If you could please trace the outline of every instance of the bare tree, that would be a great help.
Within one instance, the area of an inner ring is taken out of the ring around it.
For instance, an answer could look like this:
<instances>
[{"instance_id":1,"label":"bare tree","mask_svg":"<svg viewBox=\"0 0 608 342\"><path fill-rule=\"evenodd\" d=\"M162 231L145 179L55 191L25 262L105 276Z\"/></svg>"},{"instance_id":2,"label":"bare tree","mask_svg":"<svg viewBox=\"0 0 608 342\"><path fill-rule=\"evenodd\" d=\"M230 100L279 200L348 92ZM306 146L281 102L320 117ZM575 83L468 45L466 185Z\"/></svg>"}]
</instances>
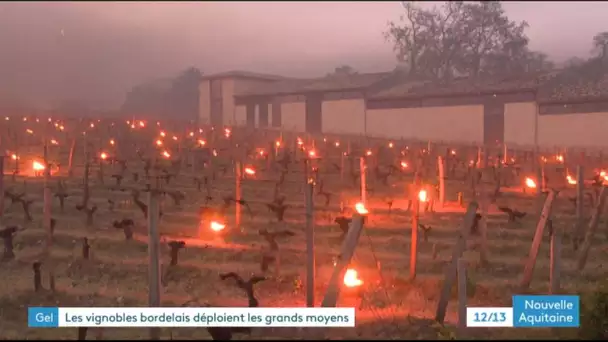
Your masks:
<instances>
[{"instance_id":1,"label":"bare tree","mask_svg":"<svg viewBox=\"0 0 608 342\"><path fill-rule=\"evenodd\" d=\"M606 60L608 57L608 31L604 31L606 32L601 32L597 34L593 37L593 46L594 52L596 52L602 60Z\"/></svg>"},{"instance_id":2,"label":"bare tree","mask_svg":"<svg viewBox=\"0 0 608 342\"><path fill-rule=\"evenodd\" d=\"M455 74L475 77L508 73L541 70L553 67L545 54L529 51L528 46L528 39L525 34L527 22L516 22L509 19L499 1L475 2L450 1L429 9L418 8L411 2L404 2L405 13L399 23L389 22L389 28L384 37L393 43L399 61L407 63L409 67L409 74L438 79L451 79Z\"/></svg>"}]
</instances>

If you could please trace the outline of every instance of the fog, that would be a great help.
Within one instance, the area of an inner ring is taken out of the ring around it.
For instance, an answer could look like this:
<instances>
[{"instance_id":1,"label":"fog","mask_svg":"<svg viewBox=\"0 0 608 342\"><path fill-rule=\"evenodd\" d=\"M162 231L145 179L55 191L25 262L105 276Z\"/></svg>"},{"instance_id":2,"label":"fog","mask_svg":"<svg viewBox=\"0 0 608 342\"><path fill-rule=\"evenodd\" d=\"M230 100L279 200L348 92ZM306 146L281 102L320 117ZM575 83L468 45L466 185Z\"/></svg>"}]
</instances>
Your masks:
<instances>
[{"instance_id":1,"label":"fog","mask_svg":"<svg viewBox=\"0 0 608 342\"><path fill-rule=\"evenodd\" d=\"M66 100L77 100L99 109L117 108L122 103L126 91L136 84L159 78L169 77L190 66L195 66L206 74L236 69L303 77L321 76L340 65L347 64L360 71L386 71L396 66L392 47L382 36L388 21L397 19L403 10L399 2L282 3L194 2L147 3L59 2L55 3L33 2L14 3L4 2L0 4L0 102L15 101L38 107L50 107ZM573 56L587 56L590 52L592 35L607 28L608 2L505 2L504 6L511 19L528 21L531 48L545 52L557 62Z\"/></svg>"}]
</instances>

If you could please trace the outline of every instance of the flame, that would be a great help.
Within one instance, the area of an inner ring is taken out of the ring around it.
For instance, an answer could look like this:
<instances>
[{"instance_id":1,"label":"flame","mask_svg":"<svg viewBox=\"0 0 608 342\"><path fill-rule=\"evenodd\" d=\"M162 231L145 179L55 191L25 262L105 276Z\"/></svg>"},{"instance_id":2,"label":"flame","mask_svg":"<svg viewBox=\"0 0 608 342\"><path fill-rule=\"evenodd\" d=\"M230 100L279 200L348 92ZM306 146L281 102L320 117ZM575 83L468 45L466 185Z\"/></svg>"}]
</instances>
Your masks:
<instances>
[{"instance_id":1,"label":"flame","mask_svg":"<svg viewBox=\"0 0 608 342\"><path fill-rule=\"evenodd\" d=\"M115 143L114 139L112 139L109 141L110 145L115 145Z\"/></svg>"},{"instance_id":2,"label":"flame","mask_svg":"<svg viewBox=\"0 0 608 342\"><path fill-rule=\"evenodd\" d=\"M451 155L456 155L456 151L454 150L452 150L450 151Z\"/></svg>"},{"instance_id":3,"label":"flame","mask_svg":"<svg viewBox=\"0 0 608 342\"><path fill-rule=\"evenodd\" d=\"M388 146L389 148L393 148L394 146L393 142L389 142Z\"/></svg>"},{"instance_id":4,"label":"flame","mask_svg":"<svg viewBox=\"0 0 608 342\"><path fill-rule=\"evenodd\" d=\"M250 167L246 167L244 170L244 172L248 175L255 175L256 171L252 168Z\"/></svg>"},{"instance_id":5,"label":"flame","mask_svg":"<svg viewBox=\"0 0 608 342\"><path fill-rule=\"evenodd\" d=\"M225 224L222 223L217 221L211 221L210 226L211 230L212 230L216 232L222 231L225 227Z\"/></svg>"},{"instance_id":6,"label":"flame","mask_svg":"<svg viewBox=\"0 0 608 342\"><path fill-rule=\"evenodd\" d=\"M106 160L108 158L108 154L104 152L102 152L100 153L100 157L102 160Z\"/></svg>"},{"instance_id":7,"label":"flame","mask_svg":"<svg viewBox=\"0 0 608 342\"><path fill-rule=\"evenodd\" d=\"M143 128L144 126L145 128L145 122L143 121L139 121L139 126Z\"/></svg>"},{"instance_id":8,"label":"flame","mask_svg":"<svg viewBox=\"0 0 608 342\"><path fill-rule=\"evenodd\" d=\"M355 204L355 210L361 215L365 215L369 213L369 212L365 206L362 202L359 202Z\"/></svg>"},{"instance_id":9,"label":"flame","mask_svg":"<svg viewBox=\"0 0 608 342\"><path fill-rule=\"evenodd\" d=\"M52 118L49 117L47 121L50 122L52 122Z\"/></svg>"},{"instance_id":10,"label":"flame","mask_svg":"<svg viewBox=\"0 0 608 342\"><path fill-rule=\"evenodd\" d=\"M177 136L173 136L172 138L175 142L176 141L178 140Z\"/></svg>"},{"instance_id":11,"label":"flame","mask_svg":"<svg viewBox=\"0 0 608 342\"><path fill-rule=\"evenodd\" d=\"M358 278L358 272L354 269L350 268L346 270L344 277L343 282L345 286L350 288L357 287L361 286L364 282Z\"/></svg>"},{"instance_id":12,"label":"flame","mask_svg":"<svg viewBox=\"0 0 608 342\"><path fill-rule=\"evenodd\" d=\"M162 140L158 139L157 139L155 143L156 143L157 146L162 146L163 144Z\"/></svg>"},{"instance_id":13,"label":"flame","mask_svg":"<svg viewBox=\"0 0 608 342\"><path fill-rule=\"evenodd\" d=\"M566 178L567 178L567 182L572 185L578 184L577 183L577 182L571 175L567 175Z\"/></svg>"},{"instance_id":14,"label":"flame","mask_svg":"<svg viewBox=\"0 0 608 342\"><path fill-rule=\"evenodd\" d=\"M64 130L64 126L62 125L60 125L59 128L62 132Z\"/></svg>"},{"instance_id":15,"label":"flame","mask_svg":"<svg viewBox=\"0 0 608 342\"><path fill-rule=\"evenodd\" d=\"M281 147L281 142L280 141L276 141L275 144L276 147Z\"/></svg>"},{"instance_id":16,"label":"flame","mask_svg":"<svg viewBox=\"0 0 608 342\"><path fill-rule=\"evenodd\" d=\"M166 135L167 134L163 131L161 131L160 134L161 137L165 137Z\"/></svg>"},{"instance_id":17,"label":"flame","mask_svg":"<svg viewBox=\"0 0 608 342\"><path fill-rule=\"evenodd\" d=\"M532 188L536 188L537 186L535 181L531 178L527 177L525 180L525 183L527 187Z\"/></svg>"},{"instance_id":18,"label":"flame","mask_svg":"<svg viewBox=\"0 0 608 342\"><path fill-rule=\"evenodd\" d=\"M135 124L133 124L130 126L132 130L133 129L136 127Z\"/></svg>"},{"instance_id":19,"label":"flame","mask_svg":"<svg viewBox=\"0 0 608 342\"><path fill-rule=\"evenodd\" d=\"M204 146L206 145L206 141L201 139L200 140L199 138L198 143L200 146Z\"/></svg>"},{"instance_id":20,"label":"flame","mask_svg":"<svg viewBox=\"0 0 608 342\"><path fill-rule=\"evenodd\" d=\"M25 122L27 122L27 117L24 117L23 120Z\"/></svg>"},{"instance_id":21,"label":"flame","mask_svg":"<svg viewBox=\"0 0 608 342\"><path fill-rule=\"evenodd\" d=\"M558 155L555 157L558 162L564 162L564 157L562 155Z\"/></svg>"},{"instance_id":22,"label":"flame","mask_svg":"<svg viewBox=\"0 0 608 342\"><path fill-rule=\"evenodd\" d=\"M189 132L189 136L192 137L194 136L194 132Z\"/></svg>"},{"instance_id":23,"label":"flame","mask_svg":"<svg viewBox=\"0 0 608 342\"><path fill-rule=\"evenodd\" d=\"M90 125L91 128L94 128L95 126L94 122L93 124L92 122Z\"/></svg>"},{"instance_id":24,"label":"flame","mask_svg":"<svg viewBox=\"0 0 608 342\"><path fill-rule=\"evenodd\" d=\"M37 118L36 117L36 122L39 123L39 119Z\"/></svg>"},{"instance_id":25,"label":"flame","mask_svg":"<svg viewBox=\"0 0 608 342\"><path fill-rule=\"evenodd\" d=\"M50 142L52 145L58 145L58 144L57 140L53 139L51 139Z\"/></svg>"},{"instance_id":26,"label":"flame","mask_svg":"<svg viewBox=\"0 0 608 342\"><path fill-rule=\"evenodd\" d=\"M407 162L403 161L401 161L400 166L405 169L406 168L410 167L409 166Z\"/></svg>"},{"instance_id":27,"label":"flame","mask_svg":"<svg viewBox=\"0 0 608 342\"><path fill-rule=\"evenodd\" d=\"M165 150L165 151L162 152L162 155L166 158L170 158L171 156L171 154L169 152Z\"/></svg>"},{"instance_id":28,"label":"flame","mask_svg":"<svg viewBox=\"0 0 608 342\"><path fill-rule=\"evenodd\" d=\"M12 154L11 157L11 159L16 160L20 159L18 158L20 157L16 154Z\"/></svg>"},{"instance_id":29,"label":"flame","mask_svg":"<svg viewBox=\"0 0 608 342\"><path fill-rule=\"evenodd\" d=\"M428 200L428 194L426 190L423 189L419 191L418 195L419 201L423 202L427 202Z\"/></svg>"},{"instance_id":30,"label":"flame","mask_svg":"<svg viewBox=\"0 0 608 342\"><path fill-rule=\"evenodd\" d=\"M6 118L5 116L5 120L8 121L11 119L7 116Z\"/></svg>"},{"instance_id":31,"label":"flame","mask_svg":"<svg viewBox=\"0 0 608 342\"><path fill-rule=\"evenodd\" d=\"M227 128L223 131L225 132L225 137L228 138L229 138L231 134L231 130Z\"/></svg>"},{"instance_id":32,"label":"flame","mask_svg":"<svg viewBox=\"0 0 608 342\"><path fill-rule=\"evenodd\" d=\"M262 149L260 149L258 153L259 153L260 156L263 156L265 153L266 152Z\"/></svg>"},{"instance_id":33,"label":"flame","mask_svg":"<svg viewBox=\"0 0 608 342\"><path fill-rule=\"evenodd\" d=\"M372 155L372 151L371 150L367 150L366 153L367 156L371 156Z\"/></svg>"},{"instance_id":34,"label":"flame","mask_svg":"<svg viewBox=\"0 0 608 342\"><path fill-rule=\"evenodd\" d=\"M217 150L213 149L212 153L215 158L216 156L217 158L218 154Z\"/></svg>"},{"instance_id":35,"label":"flame","mask_svg":"<svg viewBox=\"0 0 608 342\"><path fill-rule=\"evenodd\" d=\"M339 147L340 146L340 142L338 141L336 141L335 144L336 147Z\"/></svg>"},{"instance_id":36,"label":"flame","mask_svg":"<svg viewBox=\"0 0 608 342\"><path fill-rule=\"evenodd\" d=\"M130 125L130 121L128 119L126 122L127 125Z\"/></svg>"},{"instance_id":37,"label":"flame","mask_svg":"<svg viewBox=\"0 0 608 342\"><path fill-rule=\"evenodd\" d=\"M310 156L308 157L315 158L316 156L316 151L312 150L310 150L308 154Z\"/></svg>"},{"instance_id":38,"label":"flame","mask_svg":"<svg viewBox=\"0 0 608 342\"><path fill-rule=\"evenodd\" d=\"M33 161L32 164L32 166L33 170L37 172L45 170L45 168L44 164L37 161Z\"/></svg>"},{"instance_id":39,"label":"flame","mask_svg":"<svg viewBox=\"0 0 608 342\"><path fill-rule=\"evenodd\" d=\"M297 143L300 147L301 146L303 145L303 140L302 142L301 138L298 137L297 139Z\"/></svg>"},{"instance_id":40,"label":"flame","mask_svg":"<svg viewBox=\"0 0 608 342\"><path fill-rule=\"evenodd\" d=\"M33 130L29 129L26 129L26 132L29 134L33 134Z\"/></svg>"}]
</instances>

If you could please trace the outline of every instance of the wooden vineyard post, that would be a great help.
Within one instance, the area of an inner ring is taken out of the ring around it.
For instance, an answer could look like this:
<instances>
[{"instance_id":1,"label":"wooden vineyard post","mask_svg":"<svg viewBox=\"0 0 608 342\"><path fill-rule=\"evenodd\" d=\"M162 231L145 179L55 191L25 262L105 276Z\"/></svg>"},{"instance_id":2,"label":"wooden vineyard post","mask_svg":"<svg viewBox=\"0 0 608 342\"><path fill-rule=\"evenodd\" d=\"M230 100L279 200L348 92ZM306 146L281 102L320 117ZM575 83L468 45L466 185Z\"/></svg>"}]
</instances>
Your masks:
<instances>
[{"instance_id":1,"label":"wooden vineyard post","mask_svg":"<svg viewBox=\"0 0 608 342\"><path fill-rule=\"evenodd\" d=\"M350 227L341 248L341 252L330 279L329 284L322 302L321 307L335 307L336 305L346 270L354 254L355 249L358 243L363 226L363 216L354 213Z\"/></svg>"},{"instance_id":2,"label":"wooden vineyard post","mask_svg":"<svg viewBox=\"0 0 608 342\"><path fill-rule=\"evenodd\" d=\"M1 193L3 197L4 195L4 158L5 160L4 152L0 150L0 195ZM4 209L4 199L0 200L0 221L3 217Z\"/></svg>"},{"instance_id":3,"label":"wooden vineyard post","mask_svg":"<svg viewBox=\"0 0 608 342\"><path fill-rule=\"evenodd\" d=\"M467 302L467 278L466 261L460 258L457 263L457 286L458 308L458 327L459 335L462 337L466 328Z\"/></svg>"},{"instance_id":4,"label":"wooden vineyard post","mask_svg":"<svg viewBox=\"0 0 608 342\"><path fill-rule=\"evenodd\" d=\"M419 176L417 172L414 181L413 188L414 192L412 200L412 216L410 257L410 280L414 280L416 277L417 271L418 241L419 212L420 203L419 196Z\"/></svg>"},{"instance_id":5,"label":"wooden vineyard post","mask_svg":"<svg viewBox=\"0 0 608 342\"><path fill-rule=\"evenodd\" d=\"M306 242L307 264L306 289L306 299L307 307L314 307L315 297L314 299L315 289L315 264L314 241L314 207L313 200L314 182L308 181L306 189Z\"/></svg>"},{"instance_id":6,"label":"wooden vineyard post","mask_svg":"<svg viewBox=\"0 0 608 342\"><path fill-rule=\"evenodd\" d=\"M241 207L239 203L239 201L241 198L241 164L238 160L235 163L235 198L237 201L235 204L235 228L240 228L241 222Z\"/></svg>"},{"instance_id":7,"label":"wooden vineyard post","mask_svg":"<svg viewBox=\"0 0 608 342\"><path fill-rule=\"evenodd\" d=\"M456 281L458 269L458 260L460 259L466 248L466 241L474 222L476 213L479 205L475 202L471 202L468 207L464 217L464 221L456 244L454 248L450 263L446 269L445 276L439 300L435 319L438 323L443 324L445 317L449 300L451 296L451 291L455 281Z\"/></svg>"},{"instance_id":8,"label":"wooden vineyard post","mask_svg":"<svg viewBox=\"0 0 608 342\"><path fill-rule=\"evenodd\" d=\"M344 185L344 177L345 157L345 153L340 150L340 155L341 153L340 160L340 212L342 213L344 210L344 195L343 191Z\"/></svg>"},{"instance_id":9,"label":"wooden vineyard post","mask_svg":"<svg viewBox=\"0 0 608 342\"><path fill-rule=\"evenodd\" d=\"M542 194L544 189L543 188L544 181L543 176L543 170L542 172L543 167L542 163L540 161L536 161L534 165L536 165L536 195L540 197Z\"/></svg>"},{"instance_id":10,"label":"wooden vineyard post","mask_svg":"<svg viewBox=\"0 0 608 342\"><path fill-rule=\"evenodd\" d=\"M46 248L46 252L50 252L50 248L52 247L52 242L53 236L51 226L51 204L52 198L51 198L50 175L50 165L48 161L48 146L45 140L44 151L44 178L43 201L43 226L47 235Z\"/></svg>"},{"instance_id":11,"label":"wooden vineyard post","mask_svg":"<svg viewBox=\"0 0 608 342\"><path fill-rule=\"evenodd\" d=\"M366 204L366 190L367 192L366 185L366 166L365 157L360 157L360 171L361 191L361 201L365 206Z\"/></svg>"},{"instance_id":12,"label":"wooden vineyard post","mask_svg":"<svg viewBox=\"0 0 608 342\"><path fill-rule=\"evenodd\" d=\"M441 208L443 208L445 203L445 165L441 156L438 156L438 161L437 159L438 164L439 178L439 203Z\"/></svg>"},{"instance_id":13,"label":"wooden vineyard post","mask_svg":"<svg viewBox=\"0 0 608 342\"><path fill-rule=\"evenodd\" d=\"M561 232L559 228L552 224L552 229L550 251L550 294L557 294L560 288L561 266L561 251L562 245Z\"/></svg>"},{"instance_id":14,"label":"wooden vineyard post","mask_svg":"<svg viewBox=\"0 0 608 342\"><path fill-rule=\"evenodd\" d=\"M576 182L577 180L576 189L576 200L577 198L576 207L576 213L575 234L575 239L577 239L577 242L583 239L584 214L584 169L582 165L578 165L576 169L577 175Z\"/></svg>"},{"instance_id":15,"label":"wooden vineyard post","mask_svg":"<svg viewBox=\"0 0 608 342\"><path fill-rule=\"evenodd\" d=\"M586 264L590 247L593 240L593 237L599 223L600 217L603 211L607 194L608 196L608 187L604 186L601 191L592 217L587 228L583 242L580 251L577 262L577 268L580 272Z\"/></svg>"},{"instance_id":16,"label":"wooden vineyard post","mask_svg":"<svg viewBox=\"0 0 608 342\"><path fill-rule=\"evenodd\" d=\"M158 197L158 193L154 190L149 191L148 204L148 229L149 237L148 246L149 268L149 307L160 307L161 300L160 297L160 286L161 282L160 277L160 258L159 254L160 248L160 239L158 225L159 216ZM150 328L150 340L160 340L160 328Z\"/></svg>"},{"instance_id":17,"label":"wooden vineyard post","mask_svg":"<svg viewBox=\"0 0 608 342\"><path fill-rule=\"evenodd\" d=\"M503 163L505 166L508 162L508 147L506 143L503 143Z\"/></svg>"},{"instance_id":18,"label":"wooden vineyard post","mask_svg":"<svg viewBox=\"0 0 608 342\"><path fill-rule=\"evenodd\" d=\"M537 226L530 250L528 259L525 266L521 283L521 290L525 290L529 288L531 282L534 269L545 227L550 216L553 203L556 196L556 191L550 191L545 201Z\"/></svg>"},{"instance_id":19,"label":"wooden vineyard post","mask_svg":"<svg viewBox=\"0 0 608 342\"><path fill-rule=\"evenodd\" d=\"M488 242L487 235L488 231L487 224L487 219L489 203L489 199L486 197L482 197L479 204L480 204L481 218L479 224L479 228L481 237L480 260L481 265L487 265L488 261Z\"/></svg>"}]
</instances>

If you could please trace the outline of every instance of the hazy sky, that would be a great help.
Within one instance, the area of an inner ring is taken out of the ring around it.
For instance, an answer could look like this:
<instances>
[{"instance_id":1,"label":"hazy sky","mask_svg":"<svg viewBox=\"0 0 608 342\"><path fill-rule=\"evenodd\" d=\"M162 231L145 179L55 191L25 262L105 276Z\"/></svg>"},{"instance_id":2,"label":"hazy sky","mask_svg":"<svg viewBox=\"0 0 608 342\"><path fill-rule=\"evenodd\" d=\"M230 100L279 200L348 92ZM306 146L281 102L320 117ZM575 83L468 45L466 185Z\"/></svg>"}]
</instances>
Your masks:
<instances>
[{"instance_id":1,"label":"hazy sky","mask_svg":"<svg viewBox=\"0 0 608 342\"><path fill-rule=\"evenodd\" d=\"M0 2L0 97L17 97L38 105L51 105L65 98L76 98L103 107L118 107L122 102L126 91L135 84L148 80L172 75L189 66L196 66L206 74L235 69L309 77L320 76L342 64L348 64L361 71L382 71L392 69L396 63L391 46L382 36L388 20L396 20L403 11L400 2L297 2L275 3L203 2L123 2L119 3L97 2L26 2L20 3ZM557 62L574 55L585 56L590 52L592 35L608 29L608 2L578 2L505 2L504 6L512 19L528 21L532 48L546 52Z\"/></svg>"}]
</instances>

